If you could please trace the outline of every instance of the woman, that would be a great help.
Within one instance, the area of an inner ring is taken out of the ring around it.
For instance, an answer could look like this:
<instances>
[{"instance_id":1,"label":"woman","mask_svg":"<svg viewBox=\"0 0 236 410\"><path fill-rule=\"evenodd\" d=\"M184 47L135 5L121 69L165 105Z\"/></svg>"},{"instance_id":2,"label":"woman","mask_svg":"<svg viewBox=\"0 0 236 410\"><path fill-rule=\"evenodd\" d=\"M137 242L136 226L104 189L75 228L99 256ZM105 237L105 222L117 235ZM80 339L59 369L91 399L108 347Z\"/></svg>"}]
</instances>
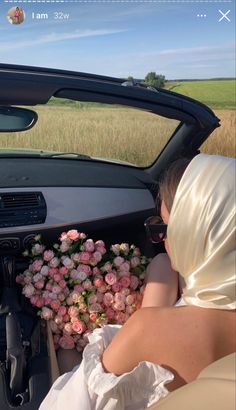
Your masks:
<instances>
[{"instance_id":1,"label":"woman","mask_svg":"<svg viewBox=\"0 0 236 410\"><path fill-rule=\"evenodd\" d=\"M185 284L184 279L175 271L171 265L171 261L168 255L169 253L169 247L168 242L165 238L164 243L167 253L160 253L155 256L147 267L146 278L146 285L141 307L157 307L172 306L181 301L181 297ZM161 208L161 203L160 198L166 197L169 198L166 205L169 213L170 213L177 187L184 172L191 160L186 158L181 158L172 164L164 175L162 183L160 185L159 194L156 201L157 212L160 216ZM147 219L147 224L151 223L155 224L158 217L155 216ZM149 237L153 243L157 243L161 240L159 237L155 238Z\"/></svg>"},{"instance_id":2,"label":"woman","mask_svg":"<svg viewBox=\"0 0 236 410\"><path fill-rule=\"evenodd\" d=\"M168 191L162 189L161 217L168 226L166 247L174 269L179 272L186 282L186 287L183 293L183 300L186 306L161 308L153 307L143 308L133 314L123 327L117 331L118 326L108 326L94 332L90 337L90 342L84 351L84 359L80 366L57 380L39 410L62 410L69 401L71 410L80 409L84 410L91 409L143 409L175 389L195 379L202 369L214 361L234 351L235 347L235 243L235 206L234 199L235 160L218 156L210 156L200 154L191 161L181 179L172 203ZM167 204L171 204L171 212L169 213Z\"/></svg>"}]
</instances>

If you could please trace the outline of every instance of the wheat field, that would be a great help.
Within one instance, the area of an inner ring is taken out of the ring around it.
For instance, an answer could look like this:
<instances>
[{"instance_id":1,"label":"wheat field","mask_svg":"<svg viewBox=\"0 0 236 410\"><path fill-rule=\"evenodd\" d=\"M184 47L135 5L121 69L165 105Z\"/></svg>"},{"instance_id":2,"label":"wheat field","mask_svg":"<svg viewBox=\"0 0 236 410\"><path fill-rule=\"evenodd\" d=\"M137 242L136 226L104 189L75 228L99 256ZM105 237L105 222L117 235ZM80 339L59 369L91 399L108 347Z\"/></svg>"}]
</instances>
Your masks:
<instances>
[{"instance_id":1,"label":"wheat field","mask_svg":"<svg viewBox=\"0 0 236 410\"><path fill-rule=\"evenodd\" d=\"M163 149L171 134L178 125L178 121L171 120L138 110L120 107L109 108L97 107L78 108L74 107L53 106L32 108L38 112L39 121L29 132L5 133L0 134L0 149L5 148L37 149L49 151L74 152L102 158L117 159L141 166L148 166L154 161L159 152ZM213 133L203 145L201 151L207 153L221 154L228 156L235 156L235 133L236 118L234 110L215 110L216 115L221 119L222 126L214 131Z\"/></svg>"}]
</instances>

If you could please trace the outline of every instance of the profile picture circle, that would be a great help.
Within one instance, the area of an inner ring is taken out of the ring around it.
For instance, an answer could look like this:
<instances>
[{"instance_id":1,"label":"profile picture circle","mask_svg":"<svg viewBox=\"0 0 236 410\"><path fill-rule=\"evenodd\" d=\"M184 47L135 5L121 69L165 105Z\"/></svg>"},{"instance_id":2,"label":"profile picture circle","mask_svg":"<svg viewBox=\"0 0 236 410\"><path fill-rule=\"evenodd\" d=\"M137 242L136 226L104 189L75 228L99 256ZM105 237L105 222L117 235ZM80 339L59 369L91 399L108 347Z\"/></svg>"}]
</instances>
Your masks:
<instances>
[{"instance_id":1,"label":"profile picture circle","mask_svg":"<svg viewBox=\"0 0 236 410\"><path fill-rule=\"evenodd\" d=\"M25 18L25 13L23 9L21 7L17 6L9 9L7 14L7 18L10 24L17 25L18 25L24 22Z\"/></svg>"}]
</instances>

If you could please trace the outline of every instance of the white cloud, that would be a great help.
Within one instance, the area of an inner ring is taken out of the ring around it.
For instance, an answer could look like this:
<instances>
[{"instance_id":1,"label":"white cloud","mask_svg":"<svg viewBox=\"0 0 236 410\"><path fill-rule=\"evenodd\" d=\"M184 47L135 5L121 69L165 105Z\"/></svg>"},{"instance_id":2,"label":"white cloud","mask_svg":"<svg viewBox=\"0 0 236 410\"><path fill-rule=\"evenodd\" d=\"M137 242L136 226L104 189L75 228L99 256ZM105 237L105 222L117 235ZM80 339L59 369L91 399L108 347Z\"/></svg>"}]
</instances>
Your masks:
<instances>
[{"instance_id":1,"label":"white cloud","mask_svg":"<svg viewBox=\"0 0 236 410\"><path fill-rule=\"evenodd\" d=\"M28 47L62 41L77 39L88 37L105 36L128 31L125 29L118 29L114 30L102 29L92 30L86 29L88 30L75 30L71 32L61 33L52 33L42 36L37 39L28 40L19 42L6 42L0 45L0 52L7 52L13 50L17 50Z\"/></svg>"}]
</instances>

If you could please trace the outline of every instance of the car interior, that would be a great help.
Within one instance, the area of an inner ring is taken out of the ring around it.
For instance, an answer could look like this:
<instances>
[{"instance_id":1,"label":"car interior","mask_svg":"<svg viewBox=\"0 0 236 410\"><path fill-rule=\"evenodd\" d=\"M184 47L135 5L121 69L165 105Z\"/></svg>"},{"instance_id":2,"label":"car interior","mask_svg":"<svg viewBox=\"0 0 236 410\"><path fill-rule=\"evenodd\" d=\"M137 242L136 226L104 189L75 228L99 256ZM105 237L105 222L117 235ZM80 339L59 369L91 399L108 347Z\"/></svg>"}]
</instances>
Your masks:
<instances>
[{"instance_id":1,"label":"car interior","mask_svg":"<svg viewBox=\"0 0 236 410\"><path fill-rule=\"evenodd\" d=\"M96 158L84 154L8 149L0 150L0 410L15 409L36 410L49 390L54 379L53 372L55 358L49 348L47 327L37 315L37 311L22 294L20 285L16 284L15 277L26 269L28 261L22 255L23 251L30 248L36 235L40 233L45 244L49 246L58 239L61 232L73 229L86 233L95 239L103 239L107 245L124 242L135 243L149 258L163 251L163 245L152 245L146 238L144 223L147 218L156 213L155 201L158 191L158 181L169 164L179 156L193 157L199 153L200 147L213 130L220 125L220 121L208 107L190 98L179 95L170 91L143 86L132 81L60 70L0 64L0 132L16 133L32 129L40 118L35 111L38 105L47 105L51 98L129 107L178 121L178 125L151 164L142 168L128 163ZM196 397L191 403L191 409L233 409L235 374L235 356L231 355L211 365L201 373L196 381L173 392L152 409L189 409L188 397ZM215 391L214 396L208 391Z\"/></svg>"}]
</instances>

